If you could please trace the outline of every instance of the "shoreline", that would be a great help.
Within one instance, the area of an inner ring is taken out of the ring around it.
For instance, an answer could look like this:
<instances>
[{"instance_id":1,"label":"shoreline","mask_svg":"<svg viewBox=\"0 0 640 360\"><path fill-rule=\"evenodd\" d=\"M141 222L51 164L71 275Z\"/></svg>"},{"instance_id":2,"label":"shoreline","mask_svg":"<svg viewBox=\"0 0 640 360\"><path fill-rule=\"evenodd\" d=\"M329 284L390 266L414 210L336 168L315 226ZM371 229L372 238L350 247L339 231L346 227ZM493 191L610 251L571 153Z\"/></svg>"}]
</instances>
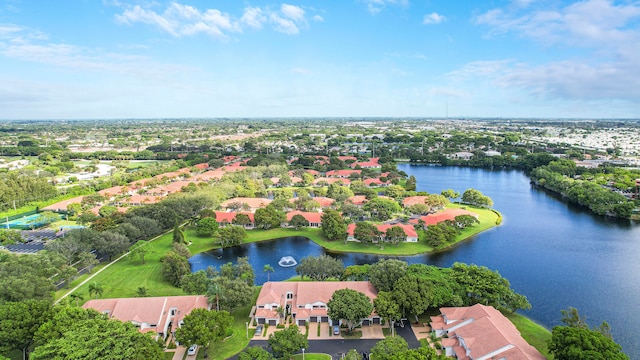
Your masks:
<instances>
[{"instance_id":1,"label":"shoreline","mask_svg":"<svg viewBox=\"0 0 640 360\"><path fill-rule=\"evenodd\" d=\"M450 204L450 207L459 208L470 208L480 214L480 223L470 228L465 229L457 236L455 241L441 248L433 248L420 241L413 243L402 243L396 246L389 244L381 248L376 244L364 244L357 242L330 241L325 238L320 228L302 228L297 230L292 228L278 228L266 230L257 229L247 231L247 236L239 246L256 242L269 241L276 241L283 238L295 236L305 237L329 252L336 253L356 253L376 255L399 256L411 256L436 253L447 251L461 243L473 239L476 235L499 226L502 222L502 214L496 210L479 208L458 204ZM221 249L220 245L215 246L191 253L193 255L208 251Z\"/></svg>"}]
</instances>

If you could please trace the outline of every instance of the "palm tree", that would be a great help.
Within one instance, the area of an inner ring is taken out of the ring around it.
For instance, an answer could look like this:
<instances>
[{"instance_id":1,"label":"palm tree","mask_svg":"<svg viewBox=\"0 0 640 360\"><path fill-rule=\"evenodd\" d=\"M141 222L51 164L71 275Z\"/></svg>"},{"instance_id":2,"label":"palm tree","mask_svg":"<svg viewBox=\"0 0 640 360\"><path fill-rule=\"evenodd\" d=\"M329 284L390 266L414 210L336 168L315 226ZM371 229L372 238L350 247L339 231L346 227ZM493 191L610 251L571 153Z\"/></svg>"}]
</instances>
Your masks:
<instances>
[{"instance_id":1,"label":"palm tree","mask_svg":"<svg viewBox=\"0 0 640 360\"><path fill-rule=\"evenodd\" d=\"M78 294L73 293L69 295L69 297L71 300L75 300L76 304L76 307L80 306L79 305L79 301L82 300L83 300L83 296Z\"/></svg>"},{"instance_id":2,"label":"palm tree","mask_svg":"<svg viewBox=\"0 0 640 360\"><path fill-rule=\"evenodd\" d=\"M215 298L216 306L216 310L218 311L220 310L219 303L220 298L224 298L224 289L217 283L212 283L209 287L207 293L209 297L209 302L211 303L213 298Z\"/></svg>"},{"instance_id":3,"label":"palm tree","mask_svg":"<svg viewBox=\"0 0 640 360\"><path fill-rule=\"evenodd\" d=\"M100 297L104 291L103 286L96 282L94 282L89 285L89 294L90 296L95 295L96 299Z\"/></svg>"},{"instance_id":4,"label":"palm tree","mask_svg":"<svg viewBox=\"0 0 640 360\"><path fill-rule=\"evenodd\" d=\"M274 268L269 264L265 264L263 268L263 271L267 273L268 279L268 283L270 280L270 273L275 272Z\"/></svg>"},{"instance_id":5,"label":"palm tree","mask_svg":"<svg viewBox=\"0 0 640 360\"><path fill-rule=\"evenodd\" d=\"M280 319L283 319L285 315L285 308L281 307L283 306L278 306L278 309L277 307L276 311L278 314Z\"/></svg>"}]
</instances>

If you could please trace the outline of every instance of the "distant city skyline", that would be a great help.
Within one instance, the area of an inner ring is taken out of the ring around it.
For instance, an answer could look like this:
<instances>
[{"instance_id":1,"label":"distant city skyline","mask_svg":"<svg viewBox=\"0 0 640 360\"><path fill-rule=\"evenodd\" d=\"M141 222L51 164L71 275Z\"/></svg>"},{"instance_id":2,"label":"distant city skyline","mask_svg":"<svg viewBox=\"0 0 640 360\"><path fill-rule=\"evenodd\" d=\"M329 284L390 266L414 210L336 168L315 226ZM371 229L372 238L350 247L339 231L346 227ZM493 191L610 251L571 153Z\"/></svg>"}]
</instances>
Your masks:
<instances>
[{"instance_id":1,"label":"distant city skyline","mask_svg":"<svg viewBox=\"0 0 640 360\"><path fill-rule=\"evenodd\" d=\"M293 117L404 117L587 118L640 118L640 3L626 0L533 0L457 1L433 0L255 1L156 0L48 1L0 0L0 119L184 118Z\"/></svg>"}]
</instances>

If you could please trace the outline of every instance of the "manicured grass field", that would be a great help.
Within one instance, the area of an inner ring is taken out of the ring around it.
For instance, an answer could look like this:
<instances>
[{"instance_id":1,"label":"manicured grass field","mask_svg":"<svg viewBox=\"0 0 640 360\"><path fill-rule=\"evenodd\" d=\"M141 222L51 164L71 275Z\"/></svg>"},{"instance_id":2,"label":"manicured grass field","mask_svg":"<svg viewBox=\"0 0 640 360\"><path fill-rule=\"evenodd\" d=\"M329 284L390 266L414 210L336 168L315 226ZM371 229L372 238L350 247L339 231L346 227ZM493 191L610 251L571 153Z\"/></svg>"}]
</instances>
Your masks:
<instances>
[{"instance_id":1,"label":"manicured grass field","mask_svg":"<svg viewBox=\"0 0 640 360\"><path fill-rule=\"evenodd\" d=\"M518 313L503 313L516 327L520 332L523 338L549 359L553 359L553 356L549 354L547 346L548 341L551 339L551 332L542 326L536 323L530 319Z\"/></svg>"},{"instance_id":2,"label":"manicured grass field","mask_svg":"<svg viewBox=\"0 0 640 360\"><path fill-rule=\"evenodd\" d=\"M327 354L306 353L304 355L304 360L331 360L331 356ZM297 354L292 357L292 359L297 360L302 360L303 358L302 354Z\"/></svg>"},{"instance_id":3,"label":"manicured grass field","mask_svg":"<svg viewBox=\"0 0 640 360\"><path fill-rule=\"evenodd\" d=\"M161 270L160 258L170 250L172 245L172 234L169 232L148 244L149 252L145 257L144 265L140 259L131 257L130 255L117 262L113 263L111 266L95 276L91 281L79 288L76 292L84 297L85 301L90 299L88 289L90 284L96 282L103 287L103 293L101 298L133 297L137 296L136 290L140 287L146 287L149 296L165 296L184 295L182 289L173 286L164 279Z\"/></svg>"}]
</instances>

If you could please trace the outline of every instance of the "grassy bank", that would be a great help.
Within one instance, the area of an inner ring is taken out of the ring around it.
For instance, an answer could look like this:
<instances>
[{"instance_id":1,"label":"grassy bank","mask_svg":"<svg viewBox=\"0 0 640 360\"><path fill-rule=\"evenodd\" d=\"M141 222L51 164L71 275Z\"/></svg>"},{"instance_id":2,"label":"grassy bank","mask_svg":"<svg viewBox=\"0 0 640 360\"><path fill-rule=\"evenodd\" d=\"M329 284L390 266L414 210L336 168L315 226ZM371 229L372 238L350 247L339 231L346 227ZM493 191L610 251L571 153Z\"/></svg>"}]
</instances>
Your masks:
<instances>
[{"instance_id":1,"label":"grassy bank","mask_svg":"<svg viewBox=\"0 0 640 360\"><path fill-rule=\"evenodd\" d=\"M523 338L549 359L553 359L553 357L549 354L547 346L548 341L551 339L551 332L542 326L536 323L532 320L518 313L503 313L516 327L520 332Z\"/></svg>"}]
</instances>

